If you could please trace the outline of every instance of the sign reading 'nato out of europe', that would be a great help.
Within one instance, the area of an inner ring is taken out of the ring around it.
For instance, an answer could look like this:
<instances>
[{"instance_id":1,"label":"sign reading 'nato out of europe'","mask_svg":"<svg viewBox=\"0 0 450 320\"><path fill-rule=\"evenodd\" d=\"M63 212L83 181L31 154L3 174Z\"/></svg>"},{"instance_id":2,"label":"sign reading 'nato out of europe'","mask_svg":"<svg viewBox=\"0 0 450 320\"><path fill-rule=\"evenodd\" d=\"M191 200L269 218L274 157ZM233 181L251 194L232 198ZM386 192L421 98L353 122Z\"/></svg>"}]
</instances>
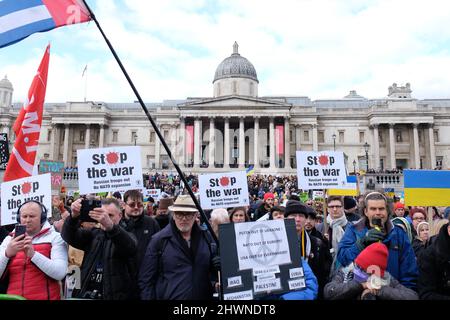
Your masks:
<instances>
[{"instance_id":1,"label":"sign reading 'nato out of europe'","mask_svg":"<svg viewBox=\"0 0 450 320\"><path fill-rule=\"evenodd\" d=\"M296 151L297 164L298 184L299 188L304 190L319 189L345 189L347 176L345 166L343 152L323 151L318 152L306 151Z\"/></svg>"},{"instance_id":2,"label":"sign reading 'nato out of europe'","mask_svg":"<svg viewBox=\"0 0 450 320\"><path fill-rule=\"evenodd\" d=\"M138 146L130 147L115 147L96 149L85 149L77 151L79 174L79 188L81 194L105 192L121 190L138 189L143 189L143 181L141 161L141 148Z\"/></svg>"}]
</instances>

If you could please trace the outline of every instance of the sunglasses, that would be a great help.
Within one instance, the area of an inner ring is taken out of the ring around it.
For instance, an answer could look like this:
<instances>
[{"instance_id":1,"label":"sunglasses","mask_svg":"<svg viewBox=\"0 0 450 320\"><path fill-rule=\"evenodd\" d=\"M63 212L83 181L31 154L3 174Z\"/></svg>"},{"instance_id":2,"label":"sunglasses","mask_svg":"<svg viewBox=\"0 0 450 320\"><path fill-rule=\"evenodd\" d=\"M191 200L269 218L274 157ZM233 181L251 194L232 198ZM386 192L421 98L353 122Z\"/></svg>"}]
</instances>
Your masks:
<instances>
[{"instance_id":1,"label":"sunglasses","mask_svg":"<svg viewBox=\"0 0 450 320\"><path fill-rule=\"evenodd\" d=\"M132 208L141 208L143 207L143 203L142 202L138 202L138 203L133 202L131 203L127 203L125 204Z\"/></svg>"}]
</instances>

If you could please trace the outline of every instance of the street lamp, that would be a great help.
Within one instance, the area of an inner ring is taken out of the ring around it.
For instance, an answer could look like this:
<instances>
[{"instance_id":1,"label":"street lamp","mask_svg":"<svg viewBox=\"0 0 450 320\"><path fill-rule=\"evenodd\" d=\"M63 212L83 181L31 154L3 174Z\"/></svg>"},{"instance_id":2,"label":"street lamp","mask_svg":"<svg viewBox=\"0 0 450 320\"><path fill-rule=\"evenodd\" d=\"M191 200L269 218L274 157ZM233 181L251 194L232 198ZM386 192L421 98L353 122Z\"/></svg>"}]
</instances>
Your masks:
<instances>
[{"instance_id":1,"label":"street lamp","mask_svg":"<svg viewBox=\"0 0 450 320\"><path fill-rule=\"evenodd\" d=\"M336 134L333 134L332 136L333 140L333 144L334 152L336 149L336 143L335 145L336 138Z\"/></svg>"},{"instance_id":2,"label":"street lamp","mask_svg":"<svg viewBox=\"0 0 450 320\"><path fill-rule=\"evenodd\" d=\"M356 160L353 160L354 173L356 176Z\"/></svg>"},{"instance_id":3,"label":"street lamp","mask_svg":"<svg viewBox=\"0 0 450 320\"><path fill-rule=\"evenodd\" d=\"M369 167L369 160L368 155L369 147L370 145L366 142L365 141L364 147L366 159L366 172L368 171Z\"/></svg>"}]
</instances>

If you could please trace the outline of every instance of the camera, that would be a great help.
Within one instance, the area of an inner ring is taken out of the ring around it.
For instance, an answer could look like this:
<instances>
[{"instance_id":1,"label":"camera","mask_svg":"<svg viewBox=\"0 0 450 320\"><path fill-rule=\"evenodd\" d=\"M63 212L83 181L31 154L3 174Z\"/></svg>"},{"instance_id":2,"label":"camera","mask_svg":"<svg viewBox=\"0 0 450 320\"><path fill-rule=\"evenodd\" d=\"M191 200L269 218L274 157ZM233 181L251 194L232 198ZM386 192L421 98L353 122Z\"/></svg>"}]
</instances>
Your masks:
<instances>
[{"instance_id":1,"label":"camera","mask_svg":"<svg viewBox=\"0 0 450 320\"><path fill-rule=\"evenodd\" d=\"M17 224L15 227L15 232L14 236L15 238L20 236L26 233L26 226L21 224Z\"/></svg>"},{"instance_id":2,"label":"camera","mask_svg":"<svg viewBox=\"0 0 450 320\"><path fill-rule=\"evenodd\" d=\"M93 219L89 216L89 212L93 210L94 208L98 208L102 206L101 200L82 200L81 204L80 215L79 219L83 222L94 222L96 223L99 222Z\"/></svg>"}]
</instances>

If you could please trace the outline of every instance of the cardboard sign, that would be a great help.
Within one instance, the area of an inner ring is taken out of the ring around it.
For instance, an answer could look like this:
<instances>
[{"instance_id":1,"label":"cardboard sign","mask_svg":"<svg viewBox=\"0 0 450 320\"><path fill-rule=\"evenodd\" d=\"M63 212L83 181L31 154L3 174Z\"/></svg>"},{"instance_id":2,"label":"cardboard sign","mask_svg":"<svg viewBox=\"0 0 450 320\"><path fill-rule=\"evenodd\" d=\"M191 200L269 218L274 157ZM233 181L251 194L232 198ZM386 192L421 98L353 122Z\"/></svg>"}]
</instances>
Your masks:
<instances>
[{"instance_id":1,"label":"cardboard sign","mask_svg":"<svg viewBox=\"0 0 450 320\"><path fill-rule=\"evenodd\" d=\"M40 160L39 167L39 174L50 173L51 173L51 184L52 190L57 190L59 191L62 185L63 176L64 172L64 162L60 161L44 160Z\"/></svg>"},{"instance_id":2,"label":"cardboard sign","mask_svg":"<svg viewBox=\"0 0 450 320\"><path fill-rule=\"evenodd\" d=\"M200 201L203 209L227 208L230 207L246 206L249 204L248 187L246 172L244 171L237 171L235 172L199 175L199 187Z\"/></svg>"},{"instance_id":3,"label":"cardboard sign","mask_svg":"<svg viewBox=\"0 0 450 320\"><path fill-rule=\"evenodd\" d=\"M1 225L17 224L17 209L25 202L31 200L35 200L43 204L47 208L48 212L47 216L51 217L51 173L41 175L33 176L6 182L1 184Z\"/></svg>"},{"instance_id":4,"label":"cardboard sign","mask_svg":"<svg viewBox=\"0 0 450 320\"><path fill-rule=\"evenodd\" d=\"M297 163L298 187L303 190L320 189L341 189L345 188L347 178L344 160L343 152L323 151L319 152L305 151L296 151Z\"/></svg>"},{"instance_id":5,"label":"cardboard sign","mask_svg":"<svg viewBox=\"0 0 450 320\"><path fill-rule=\"evenodd\" d=\"M281 294L293 290L303 290L301 280L304 280L303 267L300 255L300 249L295 227L294 219L270 220L266 221L223 224L219 225L221 272L223 286L224 300L242 300L258 298L271 294Z\"/></svg>"},{"instance_id":6,"label":"cardboard sign","mask_svg":"<svg viewBox=\"0 0 450 320\"><path fill-rule=\"evenodd\" d=\"M6 133L0 133L0 170L6 170L6 166L9 160L9 145L8 138Z\"/></svg>"},{"instance_id":7,"label":"cardboard sign","mask_svg":"<svg viewBox=\"0 0 450 320\"><path fill-rule=\"evenodd\" d=\"M83 194L114 191L120 190L143 189L143 181L141 161L141 148L138 146L131 147L114 147L98 149L89 149L77 150L78 163L79 185L80 193Z\"/></svg>"}]
</instances>

